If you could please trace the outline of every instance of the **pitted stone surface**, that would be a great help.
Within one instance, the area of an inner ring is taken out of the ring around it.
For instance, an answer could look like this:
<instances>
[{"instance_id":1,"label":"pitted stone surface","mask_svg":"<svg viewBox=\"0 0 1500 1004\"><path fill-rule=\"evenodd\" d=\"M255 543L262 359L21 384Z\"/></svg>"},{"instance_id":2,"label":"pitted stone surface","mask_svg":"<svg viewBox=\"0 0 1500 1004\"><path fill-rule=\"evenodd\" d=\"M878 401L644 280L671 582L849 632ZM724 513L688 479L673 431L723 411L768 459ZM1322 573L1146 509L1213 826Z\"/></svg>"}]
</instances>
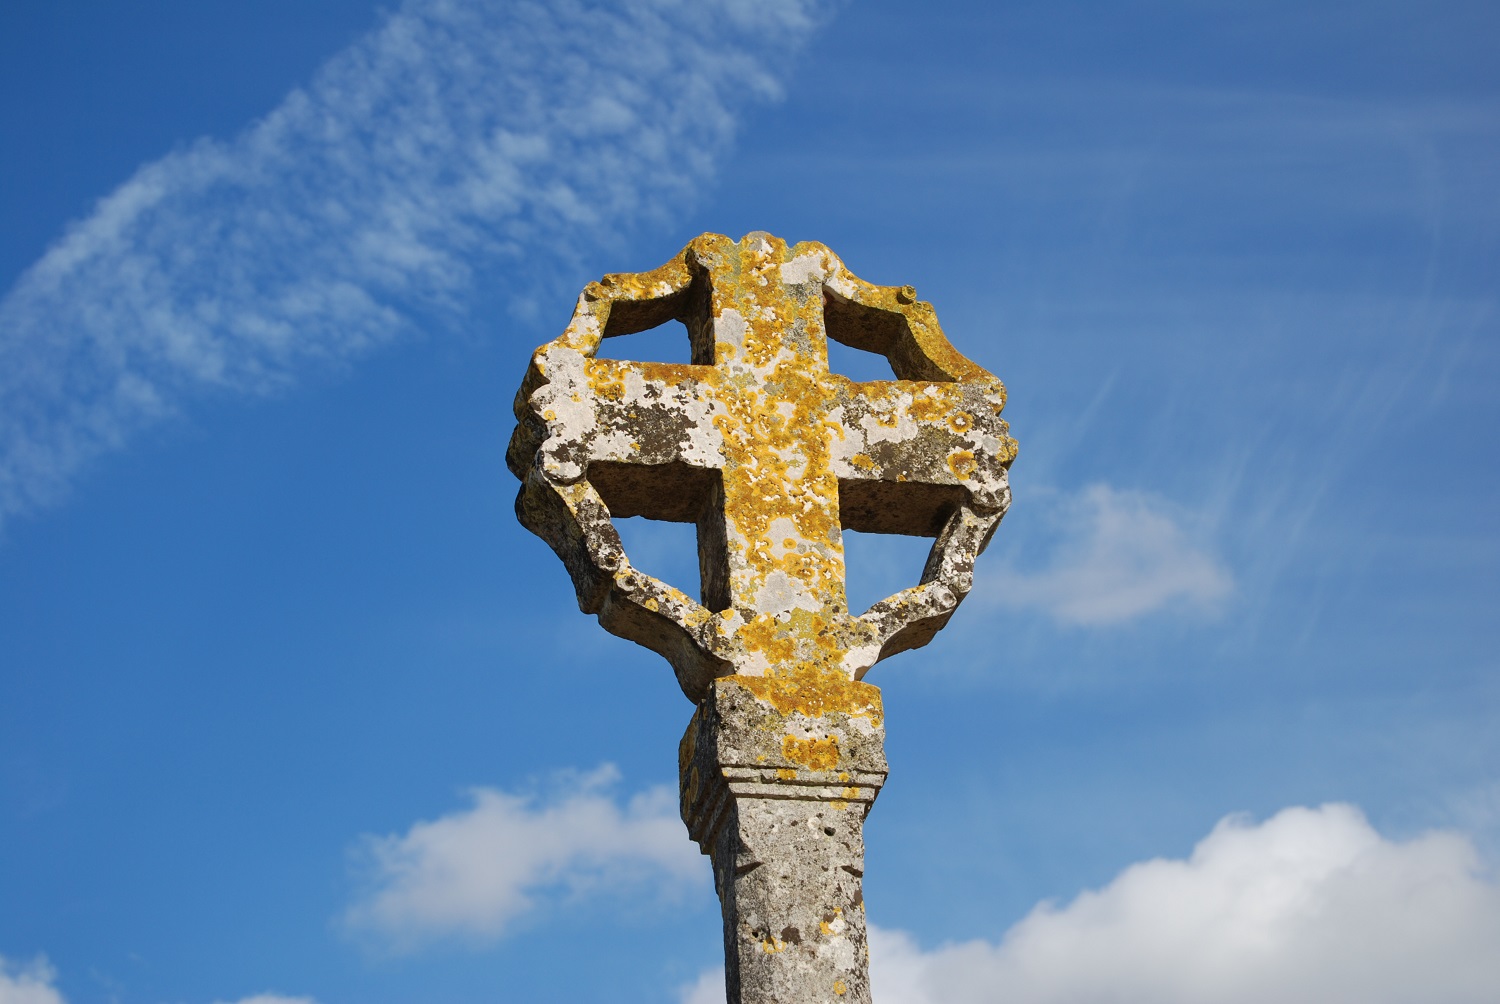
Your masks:
<instances>
[{"instance_id":1,"label":"pitted stone surface","mask_svg":"<svg viewBox=\"0 0 1500 1004\"><path fill-rule=\"evenodd\" d=\"M728 675L860 678L877 660L930 641L972 586L972 565L1009 505L1007 470L1016 448L1000 415L1006 394L1000 381L953 350L929 306L909 287L880 287L857 279L827 247L752 233L740 241L703 234L671 261L650 273L610 275L586 288L563 335L537 350L515 404L519 423L507 461L522 483L517 515L560 554L573 580L580 605L612 632L651 648L668 658L687 697L700 702L714 678ZM854 616L847 608L842 529L930 536L936 539L920 582ZM632 567L612 523L611 514L697 523L702 586L698 600ZM641 331L673 319L684 322L692 344L692 365L622 362L594 358L601 339ZM898 380L854 382L827 369L829 338L886 356Z\"/></svg>"},{"instance_id":2,"label":"pitted stone surface","mask_svg":"<svg viewBox=\"0 0 1500 1004\"><path fill-rule=\"evenodd\" d=\"M847 682L836 709L823 702L803 702L787 691L768 688L760 679L737 676L715 680L693 719L679 747L682 814L692 836L714 863L715 884L722 903L728 1000L735 1002L870 1002L862 878L864 867L862 824L886 776L880 691L867 683Z\"/></svg>"}]
</instances>

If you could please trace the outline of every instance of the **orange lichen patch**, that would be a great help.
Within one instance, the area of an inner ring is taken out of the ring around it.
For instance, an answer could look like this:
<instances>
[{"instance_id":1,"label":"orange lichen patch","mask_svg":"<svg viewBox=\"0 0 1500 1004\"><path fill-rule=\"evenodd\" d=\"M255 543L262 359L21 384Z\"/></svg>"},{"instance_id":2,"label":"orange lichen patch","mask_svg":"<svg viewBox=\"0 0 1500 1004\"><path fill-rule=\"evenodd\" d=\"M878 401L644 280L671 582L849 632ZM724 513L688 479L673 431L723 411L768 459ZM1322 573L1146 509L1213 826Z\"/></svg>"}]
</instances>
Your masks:
<instances>
[{"instance_id":1,"label":"orange lichen patch","mask_svg":"<svg viewBox=\"0 0 1500 1004\"><path fill-rule=\"evenodd\" d=\"M966 412L958 411L948 415L947 423L950 429L956 433L966 433L972 430L973 426L973 417Z\"/></svg>"},{"instance_id":2,"label":"orange lichen patch","mask_svg":"<svg viewBox=\"0 0 1500 1004\"><path fill-rule=\"evenodd\" d=\"M739 630L738 638L746 651L762 654L771 665L783 664L794 660L796 652L796 639L782 629L782 625L773 617L762 616L755 619Z\"/></svg>"},{"instance_id":3,"label":"orange lichen patch","mask_svg":"<svg viewBox=\"0 0 1500 1004\"><path fill-rule=\"evenodd\" d=\"M851 459L851 463L856 467L862 470L867 471L873 470L876 465L872 458L864 453L857 453Z\"/></svg>"},{"instance_id":4,"label":"orange lichen patch","mask_svg":"<svg viewBox=\"0 0 1500 1004\"><path fill-rule=\"evenodd\" d=\"M978 466L972 451L962 450L950 454L947 460L948 467L956 477L962 480L968 478L976 471Z\"/></svg>"},{"instance_id":5,"label":"orange lichen patch","mask_svg":"<svg viewBox=\"0 0 1500 1004\"><path fill-rule=\"evenodd\" d=\"M752 677L744 675L720 678L716 683L721 686L730 685L740 686L784 716L796 713L812 718L835 712L869 719L878 727L884 719L879 688L873 685L848 679L840 675L796 671L773 676Z\"/></svg>"},{"instance_id":6,"label":"orange lichen patch","mask_svg":"<svg viewBox=\"0 0 1500 1004\"><path fill-rule=\"evenodd\" d=\"M915 395L911 405L911 413L918 421L929 422L941 420L952 405L949 395L943 394L930 394L922 393Z\"/></svg>"},{"instance_id":7,"label":"orange lichen patch","mask_svg":"<svg viewBox=\"0 0 1500 1004\"><path fill-rule=\"evenodd\" d=\"M787 760L814 771L826 771L835 769L839 762L839 751L836 737L802 739L791 735L782 737L782 753Z\"/></svg>"},{"instance_id":8,"label":"orange lichen patch","mask_svg":"<svg viewBox=\"0 0 1500 1004\"><path fill-rule=\"evenodd\" d=\"M781 780L795 780L797 777L797 772L795 769L783 768L777 770L777 777Z\"/></svg>"},{"instance_id":9,"label":"orange lichen patch","mask_svg":"<svg viewBox=\"0 0 1500 1004\"><path fill-rule=\"evenodd\" d=\"M847 993L847 987L844 981L840 980L836 980L833 985L833 992L837 995L841 996Z\"/></svg>"},{"instance_id":10,"label":"orange lichen patch","mask_svg":"<svg viewBox=\"0 0 1500 1004\"><path fill-rule=\"evenodd\" d=\"M624 381L616 374L592 374L590 384L595 394L603 398L611 400L620 400L624 398L626 389Z\"/></svg>"}]
</instances>

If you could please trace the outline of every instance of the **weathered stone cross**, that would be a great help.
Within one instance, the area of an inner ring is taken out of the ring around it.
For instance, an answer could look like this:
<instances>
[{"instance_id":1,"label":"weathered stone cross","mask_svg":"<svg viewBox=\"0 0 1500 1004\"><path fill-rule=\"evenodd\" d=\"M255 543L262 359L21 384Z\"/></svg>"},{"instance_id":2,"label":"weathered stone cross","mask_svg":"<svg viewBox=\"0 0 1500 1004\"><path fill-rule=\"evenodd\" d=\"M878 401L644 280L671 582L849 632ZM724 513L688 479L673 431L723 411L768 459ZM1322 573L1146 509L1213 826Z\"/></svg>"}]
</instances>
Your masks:
<instances>
[{"instance_id":1,"label":"weathered stone cross","mask_svg":"<svg viewBox=\"0 0 1500 1004\"><path fill-rule=\"evenodd\" d=\"M879 691L858 681L877 660L930 641L972 586L972 566L1009 504L1007 470L1016 448L1001 417L1005 390L997 379L956 352L911 287L878 287L854 277L827 247L752 233L739 242L703 234L668 264L648 273L611 275L585 289L564 335L537 350L516 402L518 425L507 459L524 484L516 505L520 520L549 543L568 566L581 606L611 631L666 656L685 694L699 706L679 751L683 815L693 837L711 857L724 914L729 1001L869 1001L862 894L862 822L886 776ZM936 537L920 582L855 616L847 609L842 529ZM611 515L697 523L702 590L698 600L630 566ZM635 363L593 358L602 338L634 333L676 319L688 328L693 364ZM898 380L855 383L828 370L827 338L886 356Z\"/></svg>"}]
</instances>

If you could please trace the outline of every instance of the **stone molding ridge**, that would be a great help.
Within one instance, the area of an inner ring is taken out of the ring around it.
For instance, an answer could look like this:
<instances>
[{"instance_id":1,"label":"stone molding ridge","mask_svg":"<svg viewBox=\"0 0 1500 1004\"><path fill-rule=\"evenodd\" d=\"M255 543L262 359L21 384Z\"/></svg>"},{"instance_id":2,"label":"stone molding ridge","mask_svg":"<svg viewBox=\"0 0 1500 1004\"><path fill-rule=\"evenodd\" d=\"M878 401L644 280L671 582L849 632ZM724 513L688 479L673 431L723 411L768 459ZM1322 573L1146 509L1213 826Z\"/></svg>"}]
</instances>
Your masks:
<instances>
[{"instance_id":1,"label":"stone molding ridge","mask_svg":"<svg viewBox=\"0 0 1500 1004\"><path fill-rule=\"evenodd\" d=\"M724 766L718 771L701 772L684 785L682 816L692 839L708 852L717 837L731 803L751 799L823 802L841 809L857 811L862 819L867 817L887 777L887 771L828 771L789 777L780 776L794 768L756 764ZM695 793L689 802L688 793L694 789Z\"/></svg>"},{"instance_id":2,"label":"stone molding ridge","mask_svg":"<svg viewBox=\"0 0 1500 1004\"><path fill-rule=\"evenodd\" d=\"M883 748L883 729L878 723L878 689L858 683L867 702L856 715L836 708L810 714L798 710L783 714L748 690L744 678L718 679L693 716L679 746L680 810L692 839L709 854L733 805L746 800L821 802L835 810L856 813L861 821L867 816L889 774Z\"/></svg>"}]
</instances>

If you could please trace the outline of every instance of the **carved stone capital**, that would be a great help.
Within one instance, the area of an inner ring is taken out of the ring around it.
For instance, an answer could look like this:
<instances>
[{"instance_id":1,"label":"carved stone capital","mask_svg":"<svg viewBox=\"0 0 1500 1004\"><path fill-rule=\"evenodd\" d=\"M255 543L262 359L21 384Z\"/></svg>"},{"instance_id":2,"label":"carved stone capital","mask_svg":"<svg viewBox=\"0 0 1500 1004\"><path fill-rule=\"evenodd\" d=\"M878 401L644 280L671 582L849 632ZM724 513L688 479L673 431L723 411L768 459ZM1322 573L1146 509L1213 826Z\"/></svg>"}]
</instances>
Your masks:
<instances>
[{"instance_id":1,"label":"carved stone capital","mask_svg":"<svg viewBox=\"0 0 1500 1004\"><path fill-rule=\"evenodd\" d=\"M862 891L864 863L863 822L887 776L880 694L873 685L809 675L799 679L736 676L715 680L688 727L679 751L681 810L691 836L712 859L723 914L727 988L730 1004L770 1004L774 1002L869 1002L868 953Z\"/></svg>"}]
</instances>

